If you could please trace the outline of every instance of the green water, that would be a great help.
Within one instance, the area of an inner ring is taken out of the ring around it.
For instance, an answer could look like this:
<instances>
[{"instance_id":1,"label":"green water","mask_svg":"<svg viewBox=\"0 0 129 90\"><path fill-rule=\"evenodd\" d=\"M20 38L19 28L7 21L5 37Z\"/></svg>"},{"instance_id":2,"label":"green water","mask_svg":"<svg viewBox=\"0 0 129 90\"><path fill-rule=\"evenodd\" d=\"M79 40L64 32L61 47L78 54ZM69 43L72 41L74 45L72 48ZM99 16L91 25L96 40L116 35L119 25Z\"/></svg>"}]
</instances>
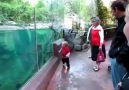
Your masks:
<instances>
[{"instance_id":1,"label":"green water","mask_svg":"<svg viewBox=\"0 0 129 90\"><path fill-rule=\"evenodd\" d=\"M38 71L37 68L36 60L35 43L35 31L33 30L12 30L8 31L6 30L2 30L4 31L0 31L0 90L17 90L30 78ZM39 57L38 62L39 67L41 68L49 59L52 55L52 42L59 38L61 36L58 34L56 35L54 31L50 29L41 29L36 31L37 37L38 56Z\"/></svg>"}]
</instances>

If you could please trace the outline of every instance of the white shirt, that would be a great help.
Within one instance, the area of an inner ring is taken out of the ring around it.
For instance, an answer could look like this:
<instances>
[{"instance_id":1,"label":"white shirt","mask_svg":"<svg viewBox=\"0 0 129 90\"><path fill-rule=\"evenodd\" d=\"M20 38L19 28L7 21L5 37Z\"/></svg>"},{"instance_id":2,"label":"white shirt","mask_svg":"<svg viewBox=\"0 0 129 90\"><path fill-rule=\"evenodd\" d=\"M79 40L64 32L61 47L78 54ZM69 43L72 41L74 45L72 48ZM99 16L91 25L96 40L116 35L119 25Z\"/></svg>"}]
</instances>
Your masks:
<instances>
[{"instance_id":1,"label":"white shirt","mask_svg":"<svg viewBox=\"0 0 129 90\"><path fill-rule=\"evenodd\" d=\"M87 36L87 42L89 42L89 35L91 30L93 26L92 26L88 29Z\"/></svg>"}]
</instances>

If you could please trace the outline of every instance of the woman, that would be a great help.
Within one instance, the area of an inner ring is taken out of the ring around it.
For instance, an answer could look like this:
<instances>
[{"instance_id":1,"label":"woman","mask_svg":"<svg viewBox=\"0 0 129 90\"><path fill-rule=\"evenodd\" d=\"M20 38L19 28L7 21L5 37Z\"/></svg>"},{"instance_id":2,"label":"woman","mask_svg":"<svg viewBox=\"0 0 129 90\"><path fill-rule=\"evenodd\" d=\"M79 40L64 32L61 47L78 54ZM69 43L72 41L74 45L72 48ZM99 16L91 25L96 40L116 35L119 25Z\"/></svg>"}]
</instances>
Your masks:
<instances>
[{"instance_id":1,"label":"woman","mask_svg":"<svg viewBox=\"0 0 129 90\"><path fill-rule=\"evenodd\" d=\"M92 52L91 57L93 61L96 61L97 60L97 56L99 52L99 50L103 49L102 50L106 59L105 49L104 40L104 31L101 25L100 24L100 19L97 17L96 17L92 19L92 27L93 25L91 32L91 54ZM98 71L100 68L99 69L99 64L95 62L96 63L94 67L93 68L94 71Z\"/></svg>"},{"instance_id":2,"label":"woman","mask_svg":"<svg viewBox=\"0 0 129 90\"><path fill-rule=\"evenodd\" d=\"M92 26L88 29L87 36L87 43L89 43L91 47L91 32ZM93 19L97 17L92 17L91 19L91 23ZM91 55L87 57L90 58L91 58L91 56Z\"/></svg>"}]
</instances>

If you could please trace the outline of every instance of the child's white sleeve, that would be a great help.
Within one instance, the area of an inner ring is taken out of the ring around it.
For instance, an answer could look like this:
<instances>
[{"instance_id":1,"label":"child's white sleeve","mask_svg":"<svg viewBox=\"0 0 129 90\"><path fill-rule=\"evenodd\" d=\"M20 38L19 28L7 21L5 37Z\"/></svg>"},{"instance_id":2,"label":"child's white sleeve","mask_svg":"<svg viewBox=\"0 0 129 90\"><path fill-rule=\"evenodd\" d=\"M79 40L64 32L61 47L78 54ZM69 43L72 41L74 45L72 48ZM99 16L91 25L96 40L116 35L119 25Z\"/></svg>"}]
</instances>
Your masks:
<instances>
[{"instance_id":1,"label":"child's white sleeve","mask_svg":"<svg viewBox=\"0 0 129 90\"><path fill-rule=\"evenodd\" d=\"M59 54L62 50L62 47L58 52Z\"/></svg>"},{"instance_id":2,"label":"child's white sleeve","mask_svg":"<svg viewBox=\"0 0 129 90\"><path fill-rule=\"evenodd\" d=\"M70 52L65 56L68 57L70 56Z\"/></svg>"}]
</instances>

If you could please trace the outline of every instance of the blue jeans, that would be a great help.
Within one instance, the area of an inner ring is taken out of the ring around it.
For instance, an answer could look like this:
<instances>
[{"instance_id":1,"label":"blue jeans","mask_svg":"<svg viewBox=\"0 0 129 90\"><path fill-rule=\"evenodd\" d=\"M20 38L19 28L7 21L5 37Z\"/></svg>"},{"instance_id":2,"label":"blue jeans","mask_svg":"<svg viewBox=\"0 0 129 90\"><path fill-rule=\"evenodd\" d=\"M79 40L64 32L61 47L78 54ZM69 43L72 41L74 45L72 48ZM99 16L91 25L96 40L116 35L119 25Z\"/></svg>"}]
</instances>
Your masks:
<instances>
[{"instance_id":1,"label":"blue jeans","mask_svg":"<svg viewBox=\"0 0 129 90\"><path fill-rule=\"evenodd\" d=\"M118 83L119 83L126 72L126 71L125 67L121 64L120 64L115 60L117 59L112 59L111 62L111 72L113 85L115 89L113 90L118 90L116 88Z\"/></svg>"}]
</instances>

